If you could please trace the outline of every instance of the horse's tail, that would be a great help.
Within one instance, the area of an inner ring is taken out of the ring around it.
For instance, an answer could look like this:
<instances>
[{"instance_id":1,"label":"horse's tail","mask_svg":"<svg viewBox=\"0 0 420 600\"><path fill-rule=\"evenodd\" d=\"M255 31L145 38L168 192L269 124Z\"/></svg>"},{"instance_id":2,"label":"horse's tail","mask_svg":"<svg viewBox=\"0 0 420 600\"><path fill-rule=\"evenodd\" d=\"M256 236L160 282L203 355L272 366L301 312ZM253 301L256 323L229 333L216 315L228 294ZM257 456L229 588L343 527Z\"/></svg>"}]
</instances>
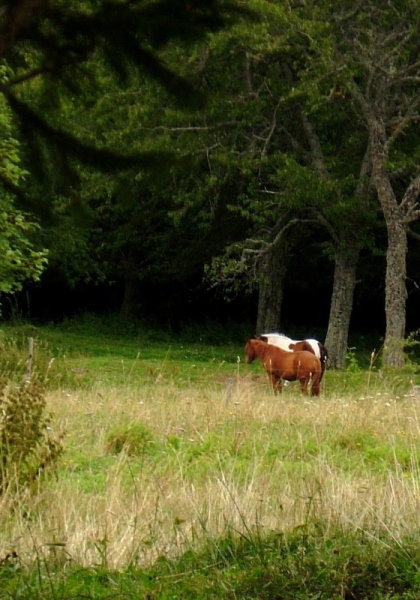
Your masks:
<instances>
[{"instance_id":1,"label":"horse's tail","mask_svg":"<svg viewBox=\"0 0 420 600\"><path fill-rule=\"evenodd\" d=\"M321 381L322 376L322 372L320 373L314 373L312 377L311 394L313 396L319 396L321 387L320 383Z\"/></svg>"},{"instance_id":2,"label":"horse's tail","mask_svg":"<svg viewBox=\"0 0 420 600\"><path fill-rule=\"evenodd\" d=\"M320 352L320 356L321 364L325 364L328 361L329 357L328 351L326 347L322 344L320 342L319 346Z\"/></svg>"},{"instance_id":3,"label":"horse's tail","mask_svg":"<svg viewBox=\"0 0 420 600\"><path fill-rule=\"evenodd\" d=\"M311 373L311 396L319 396L321 387L321 382L323 374L322 364L320 360L316 359L318 361L318 365L316 367Z\"/></svg>"},{"instance_id":4,"label":"horse's tail","mask_svg":"<svg viewBox=\"0 0 420 600\"><path fill-rule=\"evenodd\" d=\"M320 358L321 366L321 370L322 368L320 380L321 381L324 374L329 357L328 351L326 347L323 344L319 343Z\"/></svg>"}]
</instances>

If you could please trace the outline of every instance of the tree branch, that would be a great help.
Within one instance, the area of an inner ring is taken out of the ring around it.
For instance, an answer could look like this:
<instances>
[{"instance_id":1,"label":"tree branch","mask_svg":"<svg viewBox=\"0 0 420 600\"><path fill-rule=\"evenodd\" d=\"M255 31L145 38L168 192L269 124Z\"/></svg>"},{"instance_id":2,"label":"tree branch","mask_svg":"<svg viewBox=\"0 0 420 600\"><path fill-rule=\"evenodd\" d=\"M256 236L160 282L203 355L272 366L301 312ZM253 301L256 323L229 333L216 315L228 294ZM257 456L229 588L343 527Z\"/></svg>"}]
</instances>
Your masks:
<instances>
[{"instance_id":1,"label":"tree branch","mask_svg":"<svg viewBox=\"0 0 420 600\"><path fill-rule=\"evenodd\" d=\"M407 232L410 236L418 241L420 241L420 234L417 234L419 233L413 231L410 227L407 227Z\"/></svg>"},{"instance_id":2,"label":"tree branch","mask_svg":"<svg viewBox=\"0 0 420 600\"><path fill-rule=\"evenodd\" d=\"M393 144L400 135L404 132L408 125L419 118L419 113L418 115L417 110L420 104L420 94L414 98L410 104L405 114L399 121L396 126L393 127L393 131L386 142L386 151L388 152Z\"/></svg>"},{"instance_id":3,"label":"tree branch","mask_svg":"<svg viewBox=\"0 0 420 600\"><path fill-rule=\"evenodd\" d=\"M261 159L262 159L267 155L267 151L270 143L275 131L277 124L277 113L278 109L282 102L282 99L279 99L273 113L273 115L270 127L269 132L265 140L261 153Z\"/></svg>"},{"instance_id":4,"label":"tree branch","mask_svg":"<svg viewBox=\"0 0 420 600\"><path fill-rule=\"evenodd\" d=\"M400 204L400 208L406 213L403 219L403 223L406 225L418 219L420 215L420 210L418 206L417 198L420 192L420 174L412 180L404 195Z\"/></svg>"},{"instance_id":5,"label":"tree branch","mask_svg":"<svg viewBox=\"0 0 420 600\"><path fill-rule=\"evenodd\" d=\"M312 208L311 210L315 216L317 221L326 228L328 232L336 245L339 243L339 238L335 230L329 222L319 210L315 208Z\"/></svg>"}]
</instances>

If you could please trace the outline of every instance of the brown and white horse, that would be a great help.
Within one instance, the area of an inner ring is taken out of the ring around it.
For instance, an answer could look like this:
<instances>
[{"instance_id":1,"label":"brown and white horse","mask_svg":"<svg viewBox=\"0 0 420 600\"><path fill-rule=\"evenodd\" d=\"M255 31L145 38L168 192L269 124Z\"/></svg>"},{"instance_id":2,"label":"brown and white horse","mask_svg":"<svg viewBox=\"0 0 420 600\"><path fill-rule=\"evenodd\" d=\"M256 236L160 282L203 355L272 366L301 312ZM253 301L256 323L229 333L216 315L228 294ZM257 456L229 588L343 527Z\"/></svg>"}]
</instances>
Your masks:
<instances>
[{"instance_id":1,"label":"brown and white horse","mask_svg":"<svg viewBox=\"0 0 420 600\"><path fill-rule=\"evenodd\" d=\"M269 344L290 352L306 350L313 353L320 360L322 369L321 380L323 376L328 358L328 352L326 347L322 343L315 339L308 339L297 341L288 337L283 334L275 333L265 333L257 336L257 338Z\"/></svg>"},{"instance_id":2,"label":"brown and white horse","mask_svg":"<svg viewBox=\"0 0 420 600\"><path fill-rule=\"evenodd\" d=\"M302 393L308 395L308 387L311 386L311 396L318 396L320 392L320 383L322 375L322 370L320 361L312 352L306 351L291 351L283 350L273 345L258 339L249 339L245 347L246 362L251 363L257 358L261 360L267 373L269 376L275 393L281 392L282 380L291 381L299 381Z\"/></svg>"}]
</instances>

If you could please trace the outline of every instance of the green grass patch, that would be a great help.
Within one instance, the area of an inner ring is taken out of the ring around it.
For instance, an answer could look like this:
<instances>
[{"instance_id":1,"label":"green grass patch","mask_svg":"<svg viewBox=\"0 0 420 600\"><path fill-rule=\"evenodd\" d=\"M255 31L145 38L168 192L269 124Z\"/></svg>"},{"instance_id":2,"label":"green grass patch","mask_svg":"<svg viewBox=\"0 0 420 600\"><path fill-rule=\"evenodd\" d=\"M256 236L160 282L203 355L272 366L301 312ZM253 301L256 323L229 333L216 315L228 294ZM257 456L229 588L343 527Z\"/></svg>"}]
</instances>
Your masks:
<instances>
[{"instance_id":1,"label":"green grass patch","mask_svg":"<svg viewBox=\"0 0 420 600\"><path fill-rule=\"evenodd\" d=\"M242 360L243 350L242 344L228 339L223 345L207 343L205 336L197 334L193 343L187 340L194 337L191 332L185 338L166 332L155 332L122 326L118 329L114 320L108 328L106 319L87 318L54 326L36 327L30 324L3 325L0 331L0 371L18 380L25 376L26 363L28 356L28 338L34 338L34 369L50 388L62 387L77 388L88 387L99 381L107 384L134 385L142 381L156 382L163 379L186 385L212 375L232 373L232 365L238 364L238 356Z\"/></svg>"},{"instance_id":2,"label":"green grass patch","mask_svg":"<svg viewBox=\"0 0 420 600\"><path fill-rule=\"evenodd\" d=\"M374 538L362 534L326 536L321 529L304 527L288 535L273 535L262 537L256 532L240 537L233 534L208 543L207 548L195 553L189 551L174 560L160 559L150 569L139 569L134 564L121 571L113 571L102 565L87 569L66 565L59 546L49 548L50 560L39 562L37 569L27 570L20 564L18 555L4 558L0 566L3 598L51 600L69 598L126 599L153 598L179 600L192 600L252 598L263 600L329 599L376 600L416 600L420 589L420 547L418 538L408 538L402 544L386 536Z\"/></svg>"}]
</instances>

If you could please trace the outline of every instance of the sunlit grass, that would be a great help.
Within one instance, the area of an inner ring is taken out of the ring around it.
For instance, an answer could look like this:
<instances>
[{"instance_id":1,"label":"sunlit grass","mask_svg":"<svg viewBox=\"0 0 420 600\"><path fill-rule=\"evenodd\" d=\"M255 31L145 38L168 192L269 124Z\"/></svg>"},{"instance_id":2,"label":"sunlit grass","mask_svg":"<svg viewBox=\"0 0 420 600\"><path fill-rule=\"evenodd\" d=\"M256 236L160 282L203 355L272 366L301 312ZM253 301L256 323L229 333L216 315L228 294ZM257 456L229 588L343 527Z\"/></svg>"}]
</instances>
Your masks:
<instances>
[{"instance_id":1,"label":"sunlit grass","mask_svg":"<svg viewBox=\"0 0 420 600\"><path fill-rule=\"evenodd\" d=\"M59 547L66 557L83 565L102 563L114 568L129 564L149 564L159 556L174 556L205 541L233 532L261 531L268 532L290 531L309 522L322 522L328 531L362 529L374 537L387 530L396 540L417 528L420 499L418 453L420 446L419 398L414 390L398 398L381 385L366 397L328 394L316 399L301 397L294 386L287 387L281 397L274 397L264 377L249 372L244 364L232 368L232 377L224 380L217 374L186 388L175 383L169 371L158 381L146 378L141 386L105 386L100 383L90 389L50 391L47 398L58 428L66 429L66 453L57 480L29 506L23 505L11 516L5 513L1 544L17 551L20 556L33 556L35 548L48 550ZM144 431L138 453L109 445L114 432L130 437L130 426Z\"/></svg>"}]
</instances>

